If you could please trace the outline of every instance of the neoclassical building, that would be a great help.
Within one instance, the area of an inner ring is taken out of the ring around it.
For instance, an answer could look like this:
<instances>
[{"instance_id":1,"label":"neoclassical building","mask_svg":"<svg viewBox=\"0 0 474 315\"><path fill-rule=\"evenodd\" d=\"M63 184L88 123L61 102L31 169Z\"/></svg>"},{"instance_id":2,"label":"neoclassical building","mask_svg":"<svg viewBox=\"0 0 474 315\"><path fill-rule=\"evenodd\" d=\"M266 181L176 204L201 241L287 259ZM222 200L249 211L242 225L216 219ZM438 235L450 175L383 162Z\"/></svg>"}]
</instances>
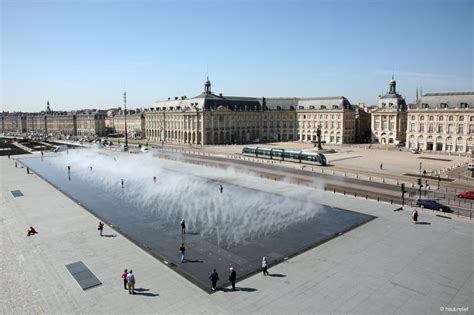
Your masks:
<instances>
[{"instance_id":1,"label":"neoclassical building","mask_svg":"<svg viewBox=\"0 0 474 315\"><path fill-rule=\"evenodd\" d=\"M93 111L83 111L75 115L76 121L76 134L72 134L72 135L93 137L97 136L101 136L105 135L105 113Z\"/></svg>"},{"instance_id":2,"label":"neoclassical building","mask_svg":"<svg viewBox=\"0 0 474 315\"><path fill-rule=\"evenodd\" d=\"M243 143L262 141L307 141L316 140L316 131L319 125L325 140L329 143L349 143L355 141L356 127L355 121L356 113L347 99L343 97L315 98L267 98L242 97L218 95L211 92L211 82L207 80L204 87L204 92L197 96L192 98L183 97L155 102L150 109L145 110L145 135L151 141L156 141L198 144L220 144Z\"/></svg>"},{"instance_id":3,"label":"neoclassical building","mask_svg":"<svg viewBox=\"0 0 474 315\"><path fill-rule=\"evenodd\" d=\"M474 151L474 92L460 92L458 93L429 93L424 95L413 105L408 110L407 148L417 148L422 150L433 151L458 152L462 153Z\"/></svg>"},{"instance_id":4,"label":"neoclassical building","mask_svg":"<svg viewBox=\"0 0 474 315\"><path fill-rule=\"evenodd\" d=\"M372 110L371 124L372 134L372 142L376 143L398 145L396 144L404 143L406 138L407 116L407 106L404 97L399 94L396 90L396 82L393 77L389 82L389 91L384 95L379 97L376 109Z\"/></svg>"},{"instance_id":5,"label":"neoclassical building","mask_svg":"<svg viewBox=\"0 0 474 315\"><path fill-rule=\"evenodd\" d=\"M321 139L331 144L353 143L356 139L356 112L348 100L344 96L338 97L299 99L297 103L297 122L298 140L309 142L317 139L316 133L319 125L321 132Z\"/></svg>"}]
</instances>

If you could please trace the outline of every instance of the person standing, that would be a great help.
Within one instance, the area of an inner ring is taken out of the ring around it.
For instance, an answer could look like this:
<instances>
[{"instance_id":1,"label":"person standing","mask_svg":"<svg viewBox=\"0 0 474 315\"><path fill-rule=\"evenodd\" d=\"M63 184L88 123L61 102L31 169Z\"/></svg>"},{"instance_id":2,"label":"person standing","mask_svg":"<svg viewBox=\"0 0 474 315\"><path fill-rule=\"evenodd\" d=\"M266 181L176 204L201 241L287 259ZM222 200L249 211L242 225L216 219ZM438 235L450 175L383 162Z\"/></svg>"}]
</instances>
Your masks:
<instances>
[{"instance_id":1,"label":"person standing","mask_svg":"<svg viewBox=\"0 0 474 315\"><path fill-rule=\"evenodd\" d=\"M121 179L121 184L123 190L124 187L124 181L125 180Z\"/></svg>"},{"instance_id":2,"label":"person standing","mask_svg":"<svg viewBox=\"0 0 474 315\"><path fill-rule=\"evenodd\" d=\"M264 258L263 256L262 261L262 267L263 275L266 276L264 275L269 275L268 270L267 272L268 268L268 264L265 256Z\"/></svg>"},{"instance_id":3,"label":"person standing","mask_svg":"<svg viewBox=\"0 0 474 315\"><path fill-rule=\"evenodd\" d=\"M213 269L213 273L212 271L210 275L209 274L209 278L211 281L212 287L212 291L214 291L216 290L216 286L217 282L219 279L218 273L217 273L216 269Z\"/></svg>"},{"instance_id":4,"label":"person standing","mask_svg":"<svg viewBox=\"0 0 474 315\"><path fill-rule=\"evenodd\" d=\"M229 281L231 282L232 286L232 290L236 291L235 290L236 274L236 272L233 267L230 267L230 272Z\"/></svg>"},{"instance_id":5,"label":"person standing","mask_svg":"<svg viewBox=\"0 0 474 315\"><path fill-rule=\"evenodd\" d=\"M127 279L128 271L129 270L125 269L122 274L121 277L123 279L124 289L127 290Z\"/></svg>"},{"instance_id":6,"label":"person standing","mask_svg":"<svg viewBox=\"0 0 474 315\"><path fill-rule=\"evenodd\" d=\"M219 188L221 195L223 192L223 187L220 183Z\"/></svg>"},{"instance_id":7,"label":"person standing","mask_svg":"<svg viewBox=\"0 0 474 315\"><path fill-rule=\"evenodd\" d=\"M99 222L98 228L100 236L102 237L103 235L104 224L101 222Z\"/></svg>"},{"instance_id":8,"label":"person standing","mask_svg":"<svg viewBox=\"0 0 474 315\"><path fill-rule=\"evenodd\" d=\"M382 170L383 166L382 162L380 165L380 170Z\"/></svg>"},{"instance_id":9,"label":"person standing","mask_svg":"<svg viewBox=\"0 0 474 315\"><path fill-rule=\"evenodd\" d=\"M181 223L181 230L182 234L186 234L186 227L184 218L182 218Z\"/></svg>"},{"instance_id":10,"label":"person standing","mask_svg":"<svg viewBox=\"0 0 474 315\"><path fill-rule=\"evenodd\" d=\"M182 243L180 248L179 250L181 254L181 263L183 263L185 259L185 248L184 243Z\"/></svg>"},{"instance_id":11,"label":"person standing","mask_svg":"<svg viewBox=\"0 0 474 315\"><path fill-rule=\"evenodd\" d=\"M417 224L418 217L418 213L416 208L414 208L412 214L412 219L414 224Z\"/></svg>"},{"instance_id":12,"label":"person standing","mask_svg":"<svg viewBox=\"0 0 474 315\"><path fill-rule=\"evenodd\" d=\"M127 274L127 278L126 276L128 286L129 294L135 294L134 288L135 286L135 276L133 274L133 270L129 270L131 271Z\"/></svg>"}]
</instances>

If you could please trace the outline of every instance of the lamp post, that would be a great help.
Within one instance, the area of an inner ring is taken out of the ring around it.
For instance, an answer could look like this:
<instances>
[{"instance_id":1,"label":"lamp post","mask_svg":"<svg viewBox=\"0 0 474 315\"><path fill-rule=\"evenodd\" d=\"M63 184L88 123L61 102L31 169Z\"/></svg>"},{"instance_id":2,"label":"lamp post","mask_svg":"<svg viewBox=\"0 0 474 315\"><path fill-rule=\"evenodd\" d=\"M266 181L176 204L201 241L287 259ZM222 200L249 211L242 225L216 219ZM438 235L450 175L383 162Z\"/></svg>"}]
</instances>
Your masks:
<instances>
[{"instance_id":1,"label":"lamp post","mask_svg":"<svg viewBox=\"0 0 474 315\"><path fill-rule=\"evenodd\" d=\"M124 118L125 136L125 146L128 150L128 139L127 124L126 117L127 113L126 106L126 93L125 90L123 94L124 108Z\"/></svg>"}]
</instances>

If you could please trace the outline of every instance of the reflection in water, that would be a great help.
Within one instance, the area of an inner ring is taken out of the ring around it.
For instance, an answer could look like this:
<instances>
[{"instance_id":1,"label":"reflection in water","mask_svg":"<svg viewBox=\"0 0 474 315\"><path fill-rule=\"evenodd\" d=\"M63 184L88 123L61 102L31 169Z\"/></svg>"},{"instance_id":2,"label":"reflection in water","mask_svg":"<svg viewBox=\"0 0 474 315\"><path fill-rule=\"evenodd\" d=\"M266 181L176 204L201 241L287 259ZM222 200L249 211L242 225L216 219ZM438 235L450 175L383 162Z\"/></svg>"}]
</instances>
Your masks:
<instances>
[{"instance_id":1,"label":"reflection in water","mask_svg":"<svg viewBox=\"0 0 474 315\"><path fill-rule=\"evenodd\" d=\"M89 150L80 150L55 158L46 158L42 161L43 167L47 167L56 172L68 170L69 180L76 181L112 198L121 198L123 207L114 211L121 211L125 215L138 215L148 220L174 225L178 230L181 219L185 218L188 230L194 232L220 246L228 248L285 228L290 225L310 219L324 211L318 205L306 203L300 201L225 183L225 189L221 189L220 183L180 172L167 170L160 166L161 161L148 155L121 156L117 158ZM209 174L215 175L220 172L220 176L231 182L233 177L238 176L229 171L207 168Z\"/></svg>"}]
</instances>

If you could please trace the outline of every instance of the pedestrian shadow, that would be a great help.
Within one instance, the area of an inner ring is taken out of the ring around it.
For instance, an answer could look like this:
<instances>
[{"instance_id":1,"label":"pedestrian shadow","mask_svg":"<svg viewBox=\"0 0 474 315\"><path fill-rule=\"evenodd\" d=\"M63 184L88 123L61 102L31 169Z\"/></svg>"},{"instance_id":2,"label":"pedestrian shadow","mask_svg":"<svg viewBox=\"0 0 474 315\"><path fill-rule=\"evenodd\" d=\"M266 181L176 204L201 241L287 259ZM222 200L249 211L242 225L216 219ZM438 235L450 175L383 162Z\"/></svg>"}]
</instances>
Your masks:
<instances>
[{"instance_id":1,"label":"pedestrian shadow","mask_svg":"<svg viewBox=\"0 0 474 315\"><path fill-rule=\"evenodd\" d=\"M427 222L420 222L422 221L418 222L415 224L422 225L431 225L431 223Z\"/></svg>"},{"instance_id":2,"label":"pedestrian shadow","mask_svg":"<svg viewBox=\"0 0 474 315\"><path fill-rule=\"evenodd\" d=\"M279 274L271 273L273 274L268 274L268 276L273 277L282 277L280 278L285 277L287 276L283 274Z\"/></svg>"},{"instance_id":3,"label":"pedestrian shadow","mask_svg":"<svg viewBox=\"0 0 474 315\"><path fill-rule=\"evenodd\" d=\"M186 259L185 258L184 263L189 263L187 262L192 263L203 263L203 262L202 260L194 259L196 260L190 259Z\"/></svg>"},{"instance_id":4,"label":"pedestrian shadow","mask_svg":"<svg viewBox=\"0 0 474 315\"><path fill-rule=\"evenodd\" d=\"M101 236L106 237L117 237L117 235L113 234L106 234L108 235L105 234Z\"/></svg>"},{"instance_id":5,"label":"pedestrian shadow","mask_svg":"<svg viewBox=\"0 0 474 315\"><path fill-rule=\"evenodd\" d=\"M253 292L258 291L258 290L254 288L242 287L237 287L237 285L235 290L233 290L230 288L225 288L223 287L218 289L221 291L226 292L224 293L231 292L235 292L239 291L246 292Z\"/></svg>"},{"instance_id":6,"label":"pedestrian shadow","mask_svg":"<svg viewBox=\"0 0 474 315\"><path fill-rule=\"evenodd\" d=\"M155 297L160 295L154 293L149 292L148 293L149 289L141 288L136 288L135 291L135 295L140 295L142 296Z\"/></svg>"},{"instance_id":7,"label":"pedestrian shadow","mask_svg":"<svg viewBox=\"0 0 474 315\"><path fill-rule=\"evenodd\" d=\"M187 232L183 234L192 235L200 235L200 232Z\"/></svg>"}]
</instances>

